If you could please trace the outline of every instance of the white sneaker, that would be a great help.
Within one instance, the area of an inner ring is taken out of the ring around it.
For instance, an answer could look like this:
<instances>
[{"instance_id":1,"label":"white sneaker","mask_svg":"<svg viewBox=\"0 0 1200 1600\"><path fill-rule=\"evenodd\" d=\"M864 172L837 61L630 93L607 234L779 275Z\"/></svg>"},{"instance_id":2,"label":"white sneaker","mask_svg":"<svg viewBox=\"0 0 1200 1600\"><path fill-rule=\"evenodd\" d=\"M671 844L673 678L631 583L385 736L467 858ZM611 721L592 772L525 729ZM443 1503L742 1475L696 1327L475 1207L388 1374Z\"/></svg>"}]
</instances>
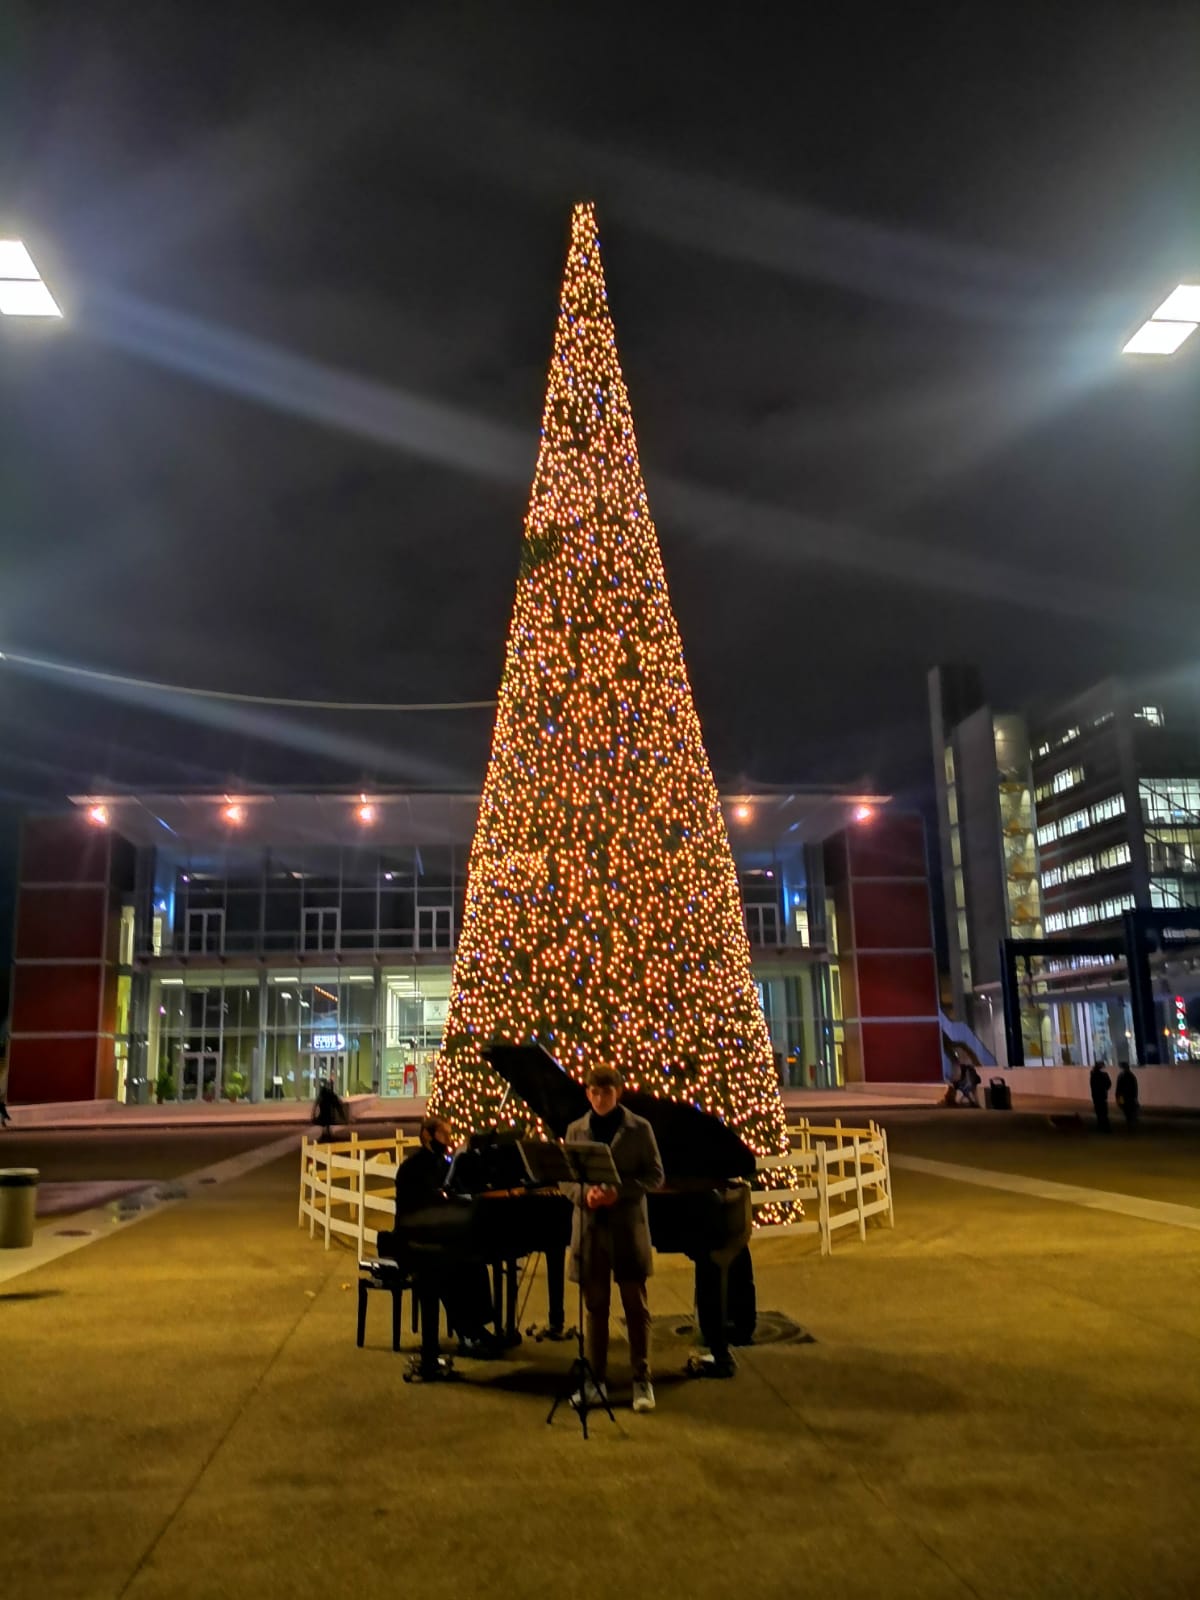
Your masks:
<instances>
[{"instance_id":1,"label":"white sneaker","mask_svg":"<svg viewBox=\"0 0 1200 1600\"><path fill-rule=\"evenodd\" d=\"M585 1402L590 1407L599 1406L607 1403L607 1392L606 1385L602 1383L598 1385L587 1379L582 1389L577 1391L570 1396L570 1404L578 1410Z\"/></svg>"},{"instance_id":2,"label":"white sneaker","mask_svg":"<svg viewBox=\"0 0 1200 1600\"><path fill-rule=\"evenodd\" d=\"M655 1409L656 1403L652 1383L647 1380L633 1382L633 1390L632 1409L636 1412L649 1412Z\"/></svg>"}]
</instances>

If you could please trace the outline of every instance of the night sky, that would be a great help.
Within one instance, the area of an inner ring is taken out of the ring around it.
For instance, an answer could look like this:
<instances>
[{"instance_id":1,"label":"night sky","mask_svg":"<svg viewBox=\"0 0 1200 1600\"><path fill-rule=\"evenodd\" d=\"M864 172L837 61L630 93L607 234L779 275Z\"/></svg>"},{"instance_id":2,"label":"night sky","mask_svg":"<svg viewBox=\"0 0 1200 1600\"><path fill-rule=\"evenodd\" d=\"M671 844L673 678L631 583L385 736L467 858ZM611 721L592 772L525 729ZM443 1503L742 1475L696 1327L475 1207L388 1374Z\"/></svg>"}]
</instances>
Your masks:
<instances>
[{"instance_id":1,"label":"night sky","mask_svg":"<svg viewBox=\"0 0 1200 1600\"><path fill-rule=\"evenodd\" d=\"M24 234L69 313L62 327L0 326L0 647L137 676L264 694L395 701L490 698L498 680L572 201L596 198L616 327L650 495L712 759L721 777L919 787L929 771L924 674L937 659L975 660L998 704L1081 686L1106 672L1171 667L1195 659L1200 344L1159 365L1121 362L1119 344L1180 278L1200 273L1200 9L1193 5L802 7L430 5L229 8L176 1L168 5L5 5L0 44L0 232ZM120 782L167 787L244 781L478 783L490 715L298 717L215 709L200 723L0 666L0 786L11 806Z\"/></svg>"}]
</instances>

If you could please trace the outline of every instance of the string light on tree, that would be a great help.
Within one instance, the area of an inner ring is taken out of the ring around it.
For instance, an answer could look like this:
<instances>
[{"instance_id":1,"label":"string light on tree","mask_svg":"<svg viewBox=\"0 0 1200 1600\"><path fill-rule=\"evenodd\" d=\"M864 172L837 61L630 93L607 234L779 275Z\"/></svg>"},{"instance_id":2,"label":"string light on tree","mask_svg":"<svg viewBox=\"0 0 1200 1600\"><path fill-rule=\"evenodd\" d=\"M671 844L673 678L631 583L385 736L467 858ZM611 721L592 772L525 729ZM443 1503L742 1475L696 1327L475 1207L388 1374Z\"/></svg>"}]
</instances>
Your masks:
<instances>
[{"instance_id":1,"label":"string light on tree","mask_svg":"<svg viewBox=\"0 0 1200 1600\"><path fill-rule=\"evenodd\" d=\"M606 294L593 206L575 207L545 402L540 449L527 515L491 750L472 851L446 1027L429 1105L460 1134L512 1119L499 1109L505 1086L479 1056L487 1043L539 1041L578 1079L589 1063L612 1062L634 1088L690 1102L724 1118L760 1154L787 1148L770 1042L753 978L733 858L692 695L647 497Z\"/></svg>"}]
</instances>

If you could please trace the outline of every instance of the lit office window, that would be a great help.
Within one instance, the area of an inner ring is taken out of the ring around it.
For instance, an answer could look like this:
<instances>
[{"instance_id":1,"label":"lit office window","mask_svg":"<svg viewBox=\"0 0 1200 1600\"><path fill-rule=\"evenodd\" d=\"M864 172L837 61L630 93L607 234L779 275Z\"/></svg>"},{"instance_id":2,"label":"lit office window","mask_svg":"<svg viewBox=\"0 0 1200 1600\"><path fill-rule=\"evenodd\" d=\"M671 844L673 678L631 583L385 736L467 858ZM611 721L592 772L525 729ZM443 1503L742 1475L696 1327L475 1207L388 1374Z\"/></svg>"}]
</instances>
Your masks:
<instances>
[{"instance_id":1,"label":"lit office window","mask_svg":"<svg viewBox=\"0 0 1200 1600\"><path fill-rule=\"evenodd\" d=\"M1135 710L1134 715L1135 719L1143 721L1152 726L1161 727L1164 721L1162 708L1152 705L1145 705Z\"/></svg>"},{"instance_id":2,"label":"lit office window","mask_svg":"<svg viewBox=\"0 0 1200 1600\"><path fill-rule=\"evenodd\" d=\"M1124 814L1126 809L1124 795L1116 794L1064 817L1055 822L1045 824L1038 829L1037 836L1039 846L1048 844Z\"/></svg>"},{"instance_id":3,"label":"lit office window","mask_svg":"<svg viewBox=\"0 0 1200 1600\"><path fill-rule=\"evenodd\" d=\"M1065 911L1053 913L1047 916L1044 925L1048 933L1115 919L1128 910L1133 909L1135 901L1131 893L1069 908Z\"/></svg>"},{"instance_id":4,"label":"lit office window","mask_svg":"<svg viewBox=\"0 0 1200 1600\"><path fill-rule=\"evenodd\" d=\"M1051 789L1054 794L1060 794L1082 783L1084 779L1084 771L1082 767L1076 766L1061 771L1055 775L1051 782Z\"/></svg>"},{"instance_id":5,"label":"lit office window","mask_svg":"<svg viewBox=\"0 0 1200 1600\"><path fill-rule=\"evenodd\" d=\"M1150 778L1139 780L1139 797L1145 818L1149 821L1195 821L1200 810L1200 778Z\"/></svg>"}]
</instances>

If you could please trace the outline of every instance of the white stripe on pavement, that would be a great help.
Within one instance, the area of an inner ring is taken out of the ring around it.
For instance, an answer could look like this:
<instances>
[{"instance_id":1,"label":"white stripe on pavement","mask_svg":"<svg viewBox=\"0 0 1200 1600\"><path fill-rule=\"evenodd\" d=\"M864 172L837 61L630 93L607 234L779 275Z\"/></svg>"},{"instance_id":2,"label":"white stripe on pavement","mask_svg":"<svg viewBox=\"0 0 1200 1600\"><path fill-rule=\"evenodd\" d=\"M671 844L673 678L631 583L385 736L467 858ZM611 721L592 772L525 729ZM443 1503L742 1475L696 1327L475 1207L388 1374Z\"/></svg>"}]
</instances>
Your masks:
<instances>
[{"instance_id":1,"label":"white stripe on pavement","mask_svg":"<svg viewBox=\"0 0 1200 1600\"><path fill-rule=\"evenodd\" d=\"M911 1156L902 1156L892 1152L889 1157L892 1167L979 1186L1126 1215L1139 1219L1200 1231L1200 1209L1180 1204L1151 1200L1123 1194Z\"/></svg>"},{"instance_id":2,"label":"white stripe on pavement","mask_svg":"<svg viewBox=\"0 0 1200 1600\"><path fill-rule=\"evenodd\" d=\"M76 1250L122 1232L135 1223L164 1212L185 1199L193 1197L203 1187L235 1179L298 1148L302 1136L297 1132L177 1178L148 1181L143 1189L85 1212L57 1216L36 1229L32 1245L27 1249L0 1251L0 1285L48 1264Z\"/></svg>"}]
</instances>

